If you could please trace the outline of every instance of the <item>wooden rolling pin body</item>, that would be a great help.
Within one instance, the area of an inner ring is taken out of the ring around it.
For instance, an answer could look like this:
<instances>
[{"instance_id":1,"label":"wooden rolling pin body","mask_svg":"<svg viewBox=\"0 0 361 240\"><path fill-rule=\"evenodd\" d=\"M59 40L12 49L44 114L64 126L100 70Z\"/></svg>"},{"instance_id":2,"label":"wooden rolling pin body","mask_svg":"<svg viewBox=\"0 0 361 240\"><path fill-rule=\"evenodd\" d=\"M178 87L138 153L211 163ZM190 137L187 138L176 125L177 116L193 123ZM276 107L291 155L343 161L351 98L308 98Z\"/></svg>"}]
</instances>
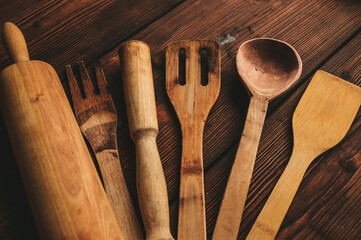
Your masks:
<instances>
[{"instance_id":1,"label":"wooden rolling pin body","mask_svg":"<svg viewBox=\"0 0 361 240\"><path fill-rule=\"evenodd\" d=\"M103 188L64 91L55 70L49 64L39 61L29 61L25 40L19 29L13 23L5 23L3 30L4 43L9 54L9 56L16 62L2 71L0 77L0 102L2 111L16 158L40 237L46 239L123 239L122 235L111 207Z\"/></svg>"},{"instance_id":2,"label":"wooden rolling pin body","mask_svg":"<svg viewBox=\"0 0 361 240\"><path fill-rule=\"evenodd\" d=\"M173 239L170 232L168 199L165 179L156 143L156 139L158 132L158 125L155 98L152 71L151 64L150 49L145 43L138 41L131 41L122 45L119 51L119 53L124 91L127 109L128 122L131 136L136 146L136 168L138 196L143 220L146 230L146 239Z\"/></svg>"}]
</instances>

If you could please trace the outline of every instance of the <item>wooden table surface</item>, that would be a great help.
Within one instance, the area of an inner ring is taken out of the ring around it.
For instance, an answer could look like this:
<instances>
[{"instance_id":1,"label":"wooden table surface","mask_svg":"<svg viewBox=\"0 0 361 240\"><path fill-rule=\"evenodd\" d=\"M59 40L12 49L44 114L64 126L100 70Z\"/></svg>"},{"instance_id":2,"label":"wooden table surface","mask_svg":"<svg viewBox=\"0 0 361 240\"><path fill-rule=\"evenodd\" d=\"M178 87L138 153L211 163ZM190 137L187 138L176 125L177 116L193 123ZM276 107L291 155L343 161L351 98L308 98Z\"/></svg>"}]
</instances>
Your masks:
<instances>
[{"instance_id":1,"label":"wooden table surface","mask_svg":"<svg viewBox=\"0 0 361 240\"><path fill-rule=\"evenodd\" d=\"M171 41L183 39L212 39L221 42L222 60L222 78L220 95L207 120L204 135L204 165L208 236L211 238L222 197L238 143L242 132L249 101L245 90L239 80L235 65L235 55L239 46L243 41L257 37L270 37L289 42L297 49L303 61L303 71L300 81L290 91L270 103L262 135L251 185L238 237L244 239L288 162L292 147L292 114L300 98L316 70L321 69L361 86L361 1L357 0L273 0L145 0L141 1L75 0L71 1L61 0L1 0L0 5L0 24L10 20L21 28L27 40L31 58L46 61L57 70L65 90L69 94L64 68L66 64L74 64L82 58L88 66L99 60L102 64L122 123L118 131L118 140L121 162L132 198L139 215L136 192L134 146L129 136L120 77L117 49L126 40L139 39L148 43L151 48L159 126L160 132L157 141L168 186L172 234L176 237L177 227L180 161L181 157L181 136L179 123L165 91L165 46ZM276 239L361 239L361 109L345 139L334 148L316 159L309 167L278 234ZM38 239L37 233L2 116L0 122L0 149L1 155L0 180L0 239ZM0 69L10 64L2 45L0 51Z\"/></svg>"}]
</instances>

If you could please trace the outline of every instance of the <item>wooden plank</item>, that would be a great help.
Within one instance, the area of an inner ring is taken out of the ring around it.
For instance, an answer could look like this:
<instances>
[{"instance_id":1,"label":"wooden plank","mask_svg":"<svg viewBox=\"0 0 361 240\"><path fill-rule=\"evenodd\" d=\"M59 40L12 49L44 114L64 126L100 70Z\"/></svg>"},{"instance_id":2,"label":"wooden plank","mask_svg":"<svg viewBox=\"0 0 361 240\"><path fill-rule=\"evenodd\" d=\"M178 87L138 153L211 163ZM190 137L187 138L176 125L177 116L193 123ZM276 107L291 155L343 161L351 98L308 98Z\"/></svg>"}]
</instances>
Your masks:
<instances>
[{"instance_id":1,"label":"wooden plank","mask_svg":"<svg viewBox=\"0 0 361 240\"><path fill-rule=\"evenodd\" d=\"M361 172L360 165L360 125L361 111L360 109L353 125L344 140L335 148L318 158L311 164L282 225L277 239L357 239L361 232L359 224L361 213L359 187L358 181ZM245 238L287 163L291 154L292 140L292 130L291 125L292 113L312 76L311 76L294 92L287 95L288 100L279 108L268 115L258 153L255 169L239 234L239 239ZM361 70L360 65L361 57L361 34L358 35L320 68L361 86ZM229 164L230 158L224 157L206 173L206 186L215 184L222 186L210 189L208 197L209 201L207 223L209 228L213 229L221 201L221 197L227 180L225 176L230 170ZM236 151L235 146L230 151Z\"/></svg>"},{"instance_id":2,"label":"wooden plank","mask_svg":"<svg viewBox=\"0 0 361 240\"><path fill-rule=\"evenodd\" d=\"M359 112L352 126L345 139L335 148L328 152L320 158L318 163L311 167L307 173L309 176L304 180L303 187L299 192L298 202L293 202L293 207L294 211L289 214L287 219L290 224L283 224L285 230L279 233L279 238L284 238L296 237L305 239L308 233L306 229L313 229L313 233L322 233L322 238L337 239L358 239L361 235L361 228L360 224L361 216L361 198L360 189L361 167L360 149L361 143L360 135L361 133L361 109ZM361 84L361 34L358 34L352 41L343 48L323 66L321 68L360 86ZM305 199L308 204L300 209L299 207ZM303 217L297 218L290 219L291 215L300 217L303 213Z\"/></svg>"},{"instance_id":3,"label":"wooden plank","mask_svg":"<svg viewBox=\"0 0 361 240\"><path fill-rule=\"evenodd\" d=\"M313 160L340 143L350 128L361 106L361 88L324 71L318 70L313 77L292 115L293 151L287 165L264 206L257 218L247 237L247 240L269 239L273 240L276 236L285 216L302 181L305 173Z\"/></svg>"},{"instance_id":4,"label":"wooden plank","mask_svg":"<svg viewBox=\"0 0 361 240\"><path fill-rule=\"evenodd\" d=\"M176 0L162 1L158 0L134 1L109 1L105 0L95 1L90 0L80 1L68 1L64 0L50 1L9 1L0 9L1 22L12 21L23 31L29 47L30 59L40 59L52 65L58 72L62 72L66 64L70 64L82 59L86 61L93 62L118 45L123 40L138 30L149 24L182 2L182 0ZM0 69L10 64L3 48L0 50Z\"/></svg>"},{"instance_id":5,"label":"wooden plank","mask_svg":"<svg viewBox=\"0 0 361 240\"><path fill-rule=\"evenodd\" d=\"M360 4L353 2L341 2L321 0L304 3L304 1L294 1L285 3L275 2L201 1L188 1L132 37L149 43L152 51L156 95L160 133L158 137L158 144L166 176L171 201L178 197L181 139L178 121L165 93L164 82L164 48L169 42L180 39L201 38L219 39L222 44L222 79L220 95L207 120L204 135L204 160L205 168L209 167L227 149L239 140L248 103L248 96L238 80L238 75L234 66L234 56L240 43L247 39L258 36L279 38L292 44L299 52L304 62L303 76L307 75L340 45L358 31L358 18L354 17L361 8ZM114 97L121 101L119 94L119 65L116 50L114 50L100 59L103 65L114 93ZM128 173L136 171L129 164L132 160L132 155L125 151L122 155L122 163ZM282 104L279 99L270 104L269 114L274 111ZM124 139L121 144L129 145L129 141ZM135 182L129 181L131 187L135 186ZM289 151L291 150L282 148L278 151ZM303 20L309 20L306 27ZM294 86L293 91L297 88L301 84ZM325 26L325 19L329 20ZM295 103L298 99L292 99ZM332 18L336 15L341 17ZM134 178L131 174L130 179Z\"/></svg>"},{"instance_id":6,"label":"wooden plank","mask_svg":"<svg viewBox=\"0 0 361 240\"><path fill-rule=\"evenodd\" d=\"M304 61L304 76L306 76L339 46L358 30L360 4L356 1L319 0L310 2L300 1L265 1L188 1L178 6L173 11L132 37L147 41L151 46L153 57L153 67L156 83L156 93L160 135L158 139L158 145L166 174L170 196L175 201L171 206L171 216L173 235L175 235L178 204L177 199L179 180L180 158L180 129L171 106L165 94L164 79L164 47L169 41L188 38L204 38L219 39L222 43L222 85L220 96L207 121L206 126L204 144L204 157L207 170L215 168L206 177L206 196L208 232L211 233L217 210L217 199L220 200L232 159L232 154L240 136L248 104L248 98L243 88L238 80L234 65L234 55L241 42L252 37L259 36L277 37L293 44L300 53ZM279 151L271 151L270 159L277 158L276 165L263 175L257 177L258 187L271 179L266 177L275 172L279 175L282 171L282 159L286 159L290 151L288 143L290 137L288 133L278 132L287 136L272 142L272 134L267 138L269 131L276 134L283 124L289 123L287 117L292 111L292 106L290 111L274 115L273 122L268 124L263 135L268 144L261 143L264 149L275 149ZM134 151L126 124L118 130L119 148L122 159L122 165L135 202L135 170ZM115 51L101 58L111 85L113 96L117 99L121 117L124 121L124 112L121 105L122 95L121 85L119 81L119 65ZM80 55L92 61L101 52L108 51L111 47L101 44L90 52L83 48L82 53L67 51L65 55L74 54L72 58L68 58L64 55L58 57L59 62L75 61ZM268 116L280 107L280 103L290 95L274 101L270 107ZM48 42L56 41L51 35L59 36L57 31L49 33ZM259 152L260 158L267 159L265 150ZM69 35L74 36L82 31L79 27ZM267 169L268 164L261 164L262 168L258 165L258 171ZM228 156L225 161L217 162L218 158L224 155ZM253 197L263 188L253 188ZM14 220L7 229L13 228L17 224ZM297 96L289 101L296 105ZM59 64L57 68L59 73L64 64ZM102 38L98 36L93 38L94 42ZM44 60L47 47L43 47ZM15 232L16 236L28 236ZM20 232L21 227L16 226L16 230ZM6 146L4 152L10 153ZM78 40L87 38L82 35ZM290 106L289 102L282 106ZM3 191L3 195L7 195L7 191ZM14 231L8 235L14 236ZM72 45L75 49L80 46ZM10 169L5 166L4 171ZM88 49L93 45L87 45ZM24 217L21 215L16 219ZM13 167L13 171L18 171ZM92 55L94 50L96 54Z\"/></svg>"},{"instance_id":7,"label":"wooden plank","mask_svg":"<svg viewBox=\"0 0 361 240\"><path fill-rule=\"evenodd\" d=\"M63 76L65 64L72 64L81 59L93 62L102 55L119 44L123 39L149 24L179 4L183 0L156 1L152 0L140 1L108 1L104 0L98 1L67 1L63 0L51 1L25 1L17 0L15 1L1 1L0 6L0 23L11 21L18 24L25 35L29 46L31 59L41 59L53 65L59 74ZM3 161L0 170L0 220L0 239L38 239L35 227L18 170L4 123L1 116L0 121L0 149ZM10 63L2 44L0 44L0 70ZM133 191L133 198L137 195Z\"/></svg>"},{"instance_id":8,"label":"wooden plank","mask_svg":"<svg viewBox=\"0 0 361 240\"><path fill-rule=\"evenodd\" d=\"M246 39L257 36L274 37L290 42L298 50L304 61L304 72L303 77L307 75L341 44L358 31L358 18L353 18L360 9L360 5L354 2L342 3L331 1L320 1L309 3L298 1L281 5L277 3L251 3L252 9L248 3L223 2L215 1L205 4L190 1L176 9L169 15L152 24L133 38L149 42L152 50L156 93L160 126L160 134L158 138L158 143L167 179L170 198L177 205L179 178L178 170L180 166L180 139L179 126L172 110L164 93L164 56L164 47L167 42L179 39L209 37L207 38L220 39L228 33L237 41L222 45L223 54L222 59L222 86L220 96L207 121L204 142L204 150L205 168L211 166L224 151L237 142L240 136L247 106L248 98L237 79L237 75L232 60L240 42ZM111 80L118 82L117 74L118 68L116 53L112 52L101 59ZM273 143L267 146L269 157L278 157L283 156L285 160L290 155L290 145L284 145L280 142ZM213 228L212 224L217 212L210 212L214 200L206 200L208 234L212 232ZM173 235L176 231L177 207L171 205L171 218ZM293 111L289 111L275 116L277 125L284 121L290 125L290 119L285 118ZM260 185L267 183L270 179L268 174L275 174L266 172L262 175L255 173ZM186 18L185 24L177 30L176 27L164 29L163 24L175 26L182 18ZM269 114L279 107L284 97L271 103ZM282 172L283 162L280 158L272 169L276 169L278 174ZM123 166L132 161L128 151L123 156ZM300 98L300 91L296 97L290 100L295 105ZM311 22L306 25L302 22L295 19L306 19ZM218 165L224 175L228 174L227 170L223 169L223 165ZM263 169L258 166L258 172L263 171L270 166L266 164ZM189 11L199 13L190 16ZM329 21L327 25L323 24L326 18ZM277 11L282 7L288 11ZM335 15L343 16L339 18L331 18ZM215 178L218 183L222 178ZM232 161L232 157L228 157L228 161ZM290 131L285 136L290 137ZM267 154L262 156L267 160ZM204 26L213 26L210 29ZM239 23L244 23L240 28ZM328 12L328 16L322 15ZM279 151L270 151L275 149Z\"/></svg>"}]
</instances>

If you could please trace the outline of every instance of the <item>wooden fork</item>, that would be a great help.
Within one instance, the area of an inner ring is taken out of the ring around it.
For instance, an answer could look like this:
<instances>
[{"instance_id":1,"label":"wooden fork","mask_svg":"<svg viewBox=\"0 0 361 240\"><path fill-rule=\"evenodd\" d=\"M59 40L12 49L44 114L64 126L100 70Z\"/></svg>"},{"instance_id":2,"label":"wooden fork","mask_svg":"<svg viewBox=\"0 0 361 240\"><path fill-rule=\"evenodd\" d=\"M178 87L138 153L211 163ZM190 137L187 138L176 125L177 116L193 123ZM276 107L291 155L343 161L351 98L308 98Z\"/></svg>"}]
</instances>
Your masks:
<instances>
[{"instance_id":1,"label":"wooden fork","mask_svg":"<svg viewBox=\"0 0 361 240\"><path fill-rule=\"evenodd\" d=\"M143 235L128 191L122 171L118 154L117 141L117 114L110 94L108 91L105 77L100 65L95 65L96 78L99 89L99 93L95 94L94 89L82 60L79 64L80 74L84 88L85 97L83 98L79 87L73 73L70 65L66 65L66 72L68 77L74 108L76 118L82 132L90 144L95 154L100 169L104 184L105 190L112 206L125 239L143 239Z\"/></svg>"}]
</instances>

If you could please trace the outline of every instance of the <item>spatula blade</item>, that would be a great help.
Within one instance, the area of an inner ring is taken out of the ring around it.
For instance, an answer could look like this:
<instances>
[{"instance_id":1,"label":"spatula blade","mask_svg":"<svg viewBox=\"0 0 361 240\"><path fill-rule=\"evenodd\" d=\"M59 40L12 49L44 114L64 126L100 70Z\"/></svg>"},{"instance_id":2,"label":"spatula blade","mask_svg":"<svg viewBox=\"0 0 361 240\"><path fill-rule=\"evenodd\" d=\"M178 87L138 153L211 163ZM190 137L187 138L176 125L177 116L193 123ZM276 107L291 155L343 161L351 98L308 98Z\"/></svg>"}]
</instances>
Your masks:
<instances>
[{"instance_id":1,"label":"spatula blade","mask_svg":"<svg viewBox=\"0 0 361 240\"><path fill-rule=\"evenodd\" d=\"M294 112L293 119L294 144L295 148L304 147L315 150L319 154L331 148L341 141L348 131L357 113L361 103L361 88L326 72L320 70L317 71Z\"/></svg>"},{"instance_id":2,"label":"spatula blade","mask_svg":"<svg viewBox=\"0 0 361 240\"><path fill-rule=\"evenodd\" d=\"M316 157L334 146L341 141L348 131L356 115L361 104L361 88L323 71L317 71L311 82L306 90L297 107L293 116L294 147L292 155L290 160L258 217L246 239L249 240L272 240L276 238L277 233L309 165Z\"/></svg>"}]
</instances>

